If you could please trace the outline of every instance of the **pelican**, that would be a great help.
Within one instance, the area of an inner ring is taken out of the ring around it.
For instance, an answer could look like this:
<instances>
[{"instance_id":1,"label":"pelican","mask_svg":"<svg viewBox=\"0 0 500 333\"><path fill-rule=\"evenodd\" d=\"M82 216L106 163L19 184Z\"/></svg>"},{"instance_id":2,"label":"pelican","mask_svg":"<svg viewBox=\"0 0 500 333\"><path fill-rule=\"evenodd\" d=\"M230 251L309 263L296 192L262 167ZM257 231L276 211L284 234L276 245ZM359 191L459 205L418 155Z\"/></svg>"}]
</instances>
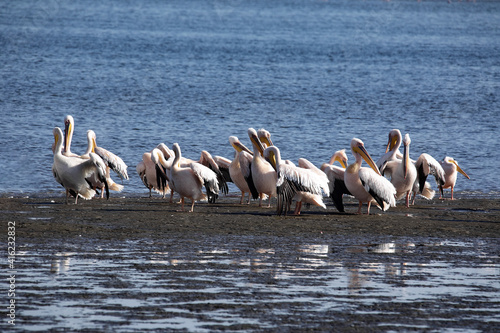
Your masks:
<instances>
[{"instance_id":1,"label":"pelican","mask_svg":"<svg viewBox=\"0 0 500 333\"><path fill-rule=\"evenodd\" d=\"M343 194L350 194L350 193L345 186L344 178L345 170L347 164L348 158L345 152L345 148L341 150L337 151L333 154L328 163L323 163L320 168L326 175L328 179L329 183L329 195L332 201L339 212L345 212L343 202ZM340 163L341 167L333 165L336 161Z\"/></svg>"},{"instance_id":2,"label":"pelican","mask_svg":"<svg viewBox=\"0 0 500 333\"><path fill-rule=\"evenodd\" d=\"M249 128L248 133L254 149L252 162L251 165L251 175L256 192L252 193L253 198L255 199L259 196L259 207L262 207L262 201L265 195L269 196L268 208L270 205L271 197L277 197L276 189L277 175L273 167L263 156L264 147L258 137L257 133L254 128Z\"/></svg>"},{"instance_id":3,"label":"pelican","mask_svg":"<svg viewBox=\"0 0 500 333\"><path fill-rule=\"evenodd\" d=\"M313 181L319 185L324 193L329 194L329 180L326 174L312 163L308 160L304 158L299 158L298 163L299 169L299 173L303 173L302 169L308 170L304 175L306 182ZM323 197L322 193L315 193L308 191L300 191L295 194L293 199L296 200L296 207L293 215L300 215L301 209L303 203L312 204L319 206L325 209L327 208L323 201Z\"/></svg>"},{"instance_id":4,"label":"pelican","mask_svg":"<svg viewBox=\"0 0 500 333\"><path fill-rule=\"evenodd\" d=\"M207 196L201 191L204 184L208 192L210 192L214 195L218 194L219 188L217 179L217 175L210 169L198 163L191 163L186 167L181 166L180 162L182 158L181 150L179 144L174 142L173 149L175 155L172 166L170 171L172 184L176 192L178 192L181 197L182 211L184 211L184 203L185 197L191 199L192 203L190 212L193 212L195 200L206 200Z\"/></svg>"},{"instance_id":5,"label":"pelican","mask_svg":"<svg viewBox=\"0 0 500 333\"><path fill-rule=\"evenodd\" d=\"M409 148L411 141L409 134L407 132L403 140L404 147L402 159L393 159L383 165L383 169L379 170L382 174L390 176L390 180L396 190L396 199L398 200L405 196L406 207L409 208L409 202L410 196L417 179L417 170L414 163L411 162L409 155Z\"/></svg>"},{"instance_id":6,"label":"pelican","mask_svg":"<svg viewBox=\"0 0 500 333\"><path fill-rule=\"evenodd\" d=\"M389 206L394 207L396 190L392 184L385 178L381 175L375 163L366 150L363 143L360 139L354 138L351 141L351 151L355 158L355 162L351 164L346 168L344 176L345 187L359 202L358 214L361 214L362 203L367 202L367 214L369 214L371 202L375 200L383 211L387 210ZM372 168L361 167L362 159Z\"/></svg>"},{"instance_id":7,"label":"pelican","mask_svg":"<svg viewBox=\"0 0 500 333\"><path fill-rule=\"evenodd\" d=\"M461 169L456 160L451 157L446 156L440 163L443 168L445 173L444 180L444 184L439 184L440 195L440 199L444 199L443 189L451 188L451 200L454 200L453 194L455 185L457 178L457 171L464 175L467 179L471 178Z\"/></svg>"},{"instance_id":8,"label":"pelican","mask_svg":"<svg viewBox=\"0 0 500 333\"><path fill-rule=\"evenodd\" d=\"M62 155L70 157L76 157L84 159L90 159L90 154L91 152L95 153L94 148L94 141L90 131L87 132L87 148L85 152L81 155L74 154L71 150L71 146L74 128L74 118L70 115L66 115L64 119L64 142L62 150ZM96 174L86 179L90 183L94 190L99 189L101 190L101 198L103 198L105 189L107 192L108 190L121 191L123 188L123 186L115 183L109 176L109 172L106 169L107 186L108 188L106 190L106 184L100 181L98 176ZM106 195L109 197L109 194Z\"/></svg>"},{"instance_id":9,"label":"pelican","mask_svg":"<svg viewBox=\"0 0 500 333\"><path fill-rule=\"evenodd\" d=\"M245 146L240 142L238 138L234 136L230 136L229 141L231 145L235 150L235 157L231 162L229 168L229 173L231 178L233 182L238 188L241 192L240 204L243 204L244 200L245 193L248 193L248 199L247 204L251 203L250 202L252 189L251 191L250 187L253 187L253 192L256 192L256 189L254 188L253 181L251 177L251 165L253 157L253 153Z\"/></svg>"},{"instance_id":10,"label":"pelican","mask_svg":"<svg viewBox=\"0 0 500 333\"><path fill-rule=\"evenodd\" d=\"M268 147L273 146L272 139L271 141L271 136L270 132L262 128L257 131L257 136L264 146L264 148Z\"/></svg>"},{"instance_id":11,"label":"pelican","mask_svg":"<svg viewBox=\"0 0 500 333\"><path fill-rule=\"evenodd\" d=\"M128 180L127 166L121 158L103 148L96 146L96 136L94 131L90 130L87 131L87 141L88 143L86 152L82 155L78 155L71 152L71 146L74 129L74 118L70 115L66 115L64 121L65 126L64 135L64 144L62 153L66 156L80 157L88 160L90 152L95 153L100 157L107 166L106 171L107 185L108 183L109 190L120 192L123 190L123 185L117 184L111 179L110 172L110 168L117 173L120 177ZM98 188L103 189L104 184L98 181L98 179L94 177L92 181L94 188ZM101 197L103 197L103 192L101 192Z\"/></svg>"},{"instance_id":12,"label":"pelican","mask_svg":"<svg viewBox=\"0 0 500 333\"><path fill-rule=\"evenodd\" d=\"M434 197L435 193L430 184L426 181L429 174L432 174L435 178L438 185L444 181L444 171L438 162L430 155L426 153L422 153L417 160L417 161L409 159L415 166L417 170L417 176L412 191L413 195L412 203L413 205L418 192L425 198L430 200ZM385 154L377 161L377 166L380 170L384 170L386 164L395 161L402 161L403 156L399 150L402 140L401 132L397 129L394 129L389 132L389 138Z\"/></svg>"},{"instance_id":13,"label":"pelican","mask_svg":"<svg viewBox=\"0 0 500 333\"><path fill-rule=\"evenodd\" d=\"M165 153L168 154L169 149L162 143L161 143L151 151L143 154L142 161L137 164L136 169L143 183L149 190L149 197L152 198L152 189L163 196L161 198L165 198L166 193L169 189L169 180L167 174L166 176L167 171L163 164L165 164Z\"/></svg>"},{"instance_id":14,"label":"pelican","mask_svg":"<svg viewBox=\"0 0 500 333\"><path fill-rule=\"evenodd\" d=\"M109 194L105 174L106 167L101 158L97 155L93 153L89 153L89 159L85 159L73 156L66 156L62 154L63 138L63 133L61 129L57 127L53 130L55 141L54 160L52 169L55 178L66 190L66 203L68 203L68 198L70 194L74 196L76 205L79 196L87 200L91 199L95 195L95 191L89 183L87 179L97 174L98 179L105 184L105 188L108 198Z\"/></svg>"},{"instance_id":15,"label":"pelican","mask_svg":"<svg viewBox=\"0 0 500 333\"><path fill-rule=\"evenodd\" d=\"M316 171L312 169L297 167L290 163L286 163L281 160L280 150L275 146L270 146L264 150L264 157L268 158L275 171L277 182L275 183L276 191L278 197L277 214L280 215L284 212L285 215L294 197L301 201L307 201L323 208L326 209L326 205L322 201L322 192L328 193L328 181L326 177L319 169ZM310 167L315 167L309 162L303 159L301 163ZM300 213L300 206L298 210Z\"/></svg>"}]
</instances>

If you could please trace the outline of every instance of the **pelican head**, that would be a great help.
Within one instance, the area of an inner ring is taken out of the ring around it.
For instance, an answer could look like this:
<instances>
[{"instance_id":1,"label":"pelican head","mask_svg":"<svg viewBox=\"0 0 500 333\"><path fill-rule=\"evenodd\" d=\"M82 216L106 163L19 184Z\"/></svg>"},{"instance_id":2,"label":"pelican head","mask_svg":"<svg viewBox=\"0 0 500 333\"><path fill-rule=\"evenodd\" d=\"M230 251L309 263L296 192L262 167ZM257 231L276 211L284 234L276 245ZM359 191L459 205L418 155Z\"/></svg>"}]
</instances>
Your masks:
<instances>
[{"instance_id":1,"label":"pelican head","mask_svg":"<svg viewBox=\"0 0 500 333\"><path fill-rule=\"evenodd\" d=\"M64 138L65 136L64 145L64 149L63 149L65 152L69 150L69 148L71 145L72 136L74 128L74 120L72 116L70 115L66 115L64 119L64 125L65 123L64 130Z\"/></svg>"},{"instance_id":2,"label":"pelican head","mask_svg":"<svg viewBox=\"0 0 500 333\"><path fill-rule=\"evenodd\" d=\"M87 136L91 141L92 145L91 152L94 153L95 153L95 148L97 147L96 140L96 135L94 131L92 130L88 130L87 132Z\"/></svg>"},{"instance_id":3,"label":"pelican head","mask_svg":"<svg viewBox=\"0 0 500 333\"><path fill-rule=\"evenodd\" d=\"M251 128L248 129L248 134L251 141L255 148L257 148L257 149L262 156L263 154L264 148L261 142L258 137L257 132L255 129Z\"/></svg>"},{"instance_id":4,"label":"pelican head","mask_svg":"<svg viewBox=\"0 0 500 333\"><path fill-rule=\"evenodd\" d=\"M229 139L229 141L232 147L238 152L244 151L252 155L253 155L253 152L243 145L236 136L230 136Z\"/></svg>"},{"instance_id":5,"label":"pelican head","mask_svg":"<svg viewBox=\"0 0 500 333\"><path fill-rule=\"evenodd\" d=\"M388 143L386 149L386 153L390 151L391 151L397 147L398 149L401 142L401 137L402 137L401 133L398 129L394 129L389 132L389 136Z\"/></svg>"},{"instance_id":6,"label":"pelican head","mask_svg":"<svg viewBox=\"0 0 500 333\"><path fill-rule=\"evenodd\" d=\"M364 144L360 139L354 138L351 141L351 150L356 159L356 162L360 164L361 162L361 158L364 159L367 164L379 175L381 175L381 174L378 168L373 160L366 150L364 146Z\"/></svg>"},{"instance_id":7,"label":"pelican head","mask_svg":"<svg viewBox=\"0 0 500 333\"><path fill-rule=\"evenodd\" d=\"M53 130L53 134L55 142L54 144L55 148L54 152L60 151L61 150L63 134L62 130L58 127L55 127Z\"/></svg>"},{"instance_id":8,"label":"pelican head","mask_svg":"<svg viewBox=\"0 0 500 333\"><path fill-rule=\"evenodd\" d=\"M277 172L279 173L279 164L281 160L280 152L278 148L274 146L270 146L264 150L264 157L269 160L270 163Z\"/></svg>"},{"instance_id":9,"label":"pelican head","mask_svg":"<svg viewBox=\"0 0 500 333\"><path fill-rule=\"evenodd\" d=\"M339 162L344 169L348 166L347 165L348 158L344 148L343 150L336 151L332 157L331 159L331 163L329 164L333 164L335 161Z\"/></svg>"},{"instance_id":10,"label":"pelican head","mask_svg":"<svg viewBox=\"0 0 500 333\"><path fill-rule=\"evenodd\" d=\"M461 173L463 175L468 179L470 179L470 177L462 170L458 164L458 162L451 157L446 156L444 159L445 162L454 164L456 167L457 171Z\"/></svg>"},{"instance_id":11,"label":"pelican head","mask_svg":"<svg viewBox=\"0 0 500 333\"><path fill-rule=\"evenodd\" d=\"M403 140L404 149L403 156L403 165L404 175L404 179L406 179L408 171L408 167L410 163L409 152L409 146L411 142L410 136L407 132Z\"/></svg>"},{"instance_id":12,"label":"pelican head","mask_svg":"<svg viewBox=\"0 0 500 333\"><path fill-rule=\"evenodd\" d=\"M268 147L273 146L273 144L271 140L271 136L270 132L262 128L257 131L257 134L260 141Z\"/></svg>"}]
</instances>

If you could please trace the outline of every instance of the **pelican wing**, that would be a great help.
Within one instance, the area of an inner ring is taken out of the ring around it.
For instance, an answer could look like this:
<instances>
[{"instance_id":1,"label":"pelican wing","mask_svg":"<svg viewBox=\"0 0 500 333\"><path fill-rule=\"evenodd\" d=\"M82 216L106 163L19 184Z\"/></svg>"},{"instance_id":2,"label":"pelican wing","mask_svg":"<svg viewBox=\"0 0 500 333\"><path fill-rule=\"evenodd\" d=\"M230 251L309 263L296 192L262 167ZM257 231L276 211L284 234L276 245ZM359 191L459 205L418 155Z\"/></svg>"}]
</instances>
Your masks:
<instances>
[{"instance_id":1,"label":"pelican wing","mask_svg":"<svg viewBox=\"0 0 500 333\"><path fill-rule=\"evenodd\" d=\"M211 203L215 203L215 201L218 197L219 188L218 177L216 173L209 168L199 163L190 163L190 167L194 173L200 180L204 185L207 192L208 200Z\"/></svg>"},{"instance_id":2,"label":"pelican wing","mask_svg":"<svg viewBox=\"0 0 500 333\"><path fill-rule=\"evenodd\" d=\"M376 173L370 168L362 167L359 171L359 175L361 182L366 190L375 200L384 211L388 209L390 205L393 208L396 204L395 198L396 190L389 180L381 176Z\"/></svg>"},{"instance_id":3,"label":"pelican wing","mask_svg":"<svg viewBox=\"0 0 500 333\"><path fill-rule=\"evenodd\" d=\"M98 180L104 184L106 193L106 198L109 199L109 186L107 181L106 172L106 167L105 163L100 156L94 153L89 153L90 159L84 162L85 166L86 174L85 179L87 180L95 174Z\"/></svg>"},{"instance_id":4,"label":"pelican wing","mask_svg":"<svg viewBox=\"0 0 500 333\"><path fill-rule=\"evenodd\" d=\"M282 163L279 168L277 184L277 195L278 199L277 214L280 215L284 212L285 213L288 206L297 192L307 192L318 195L322 195L322 192L328 193L329 189L328 184L328 180L325 174L319 174L310 169L298 168L289 164Z\"/></svg>"},{"instance_id":5,"label":"pelican wing","mask_svg":"<svg viewBox=\"0 0 500 333\"><path fill-rule=\"evenodd\" d=\"M100 147L95 147L95 153L100 156L107 166L108 166L114 171L122 178L128 180L129 178L127 172L127 166L120 157L105 149Z\"/></svg>"},{"instance_id":6,"label":"pelican wing","mask_svg":"<svg viewBox=\"0 0 500 333\"><path fill-rule=\"evenodd\" d=\"M251 171L251 167L253 158L253 155L244 151L243 151L236 156L239 160L239 161L241 172L250 190L251 195L254 200L259 198L259 193L257 190L253 181L253 176Z\"/></svg>"},{"instance_id":7,"label":"pelican wing","mask_svg":"<svg viewBox=\"0 0 500 333\"><path fill-rule=\"evenodd\" d=\"M340 212L345 212L343 201L343 195L346 194L351 195L344 182L344 177L345 169L337 166L329 165L323 166L323 171L326 175L329 181L329 193L330 197L336 208Z\"/></svg>"},{"instance_id":8,"label":"pelican wing","mask_svg":"<svg viewBox=\"0 0 500 333\"><path fill-rule=\"evenodd\" d=\"M215 155L214 160L222 174L226 182L232 182L232 180L229 173L230 163L231 165L231 160L228 159L220 156L216 156Z\"/></svg>"},{"instance_id":9,"label":"pelican wing","mask_svg":"<svg viewBox=\"0 0 500 333\"><path fill-rule=\"evenodd\" d=\"M222 192L222 193L227 194L228 192L228 186L225 178L218 165L212 157L210 153L206 151L202 151L199 163L207 167L215 173L217 177L218 183L219 186Z\"/></svg>"},{"instance_id":10,"label":"pelican wing","mask_svg":"<svg viewBox=\"0 0 500 333\"><path fill-rule=\"evenodd\" d=\"M419 182L419 191L422 192L424 188L426 180L429 174L432 174L435 178L437 184L442 186L445 182L445 173L440 163L436 160L429 154L423 153L418 159L415 164L418 173L417 177Z\"/></svg>"},{"instance_id":11,"label":"pelican wing","mask_svg":"<svg viewBox=\"0 0 500 333\"><path fill-rule=\"evenodd\" d=\"M381 169L379 169L381 173L383 176L392 177L392 175L393 173L402 162L402 160L390 160L392 161L388 161L383 164Z\"/></svg>"}]
</instances>

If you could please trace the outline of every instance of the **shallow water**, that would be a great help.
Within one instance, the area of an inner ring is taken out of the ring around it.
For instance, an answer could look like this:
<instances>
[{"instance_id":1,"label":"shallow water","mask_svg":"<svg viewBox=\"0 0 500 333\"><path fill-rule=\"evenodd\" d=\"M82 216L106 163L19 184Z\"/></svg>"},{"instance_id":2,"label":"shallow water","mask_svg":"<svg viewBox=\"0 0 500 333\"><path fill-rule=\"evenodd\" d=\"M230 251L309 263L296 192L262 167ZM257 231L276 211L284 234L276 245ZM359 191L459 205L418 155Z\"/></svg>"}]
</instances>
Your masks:
<instances>
[{"instance_id":1,"label":"shallow water","mask_svg":"<svg viewBox=\"0 0 500 333\"><path fill-rule=\"evenodd\" d=\"M314 328L327 330L359 327L373 331L412 330L486 331L500 327L500 290L498 246L495 240L477 241L418 239L395 238L383 243L376 243L382 239L329 238L315 239L241 236L235 237L213 237L202 236L196 240L179 238L176 242L140 239L118 244L110 240L91 244L82 240L81 244L51 244L42 248L29 244L23 246L17 258L19 267L31 267L29 275L22 270L17 279L22 282L18 299L21 325L27 331L43 331L50 328L64 330L112 330L118 332L143 331L164 329L208 332L220 329L273 329Z\"/></svg>"},{"instance_id":2,"label":"shallow water","mask_svg":"<svg viewBox=\"0 0 500 333\"><path fill-rule=\"evenodd\" d=\"M472 179L459 178L456 189L464 195L499 196L500 184L488 180L490 173L500 159L497 136L500 119L500 3L495 1L389 1L218 1L153 1L133 2L88 0L84 1L8 1L0 4L0 110L2 114L0 156L0 195L59 195L63 192L52 176L52 128L62 127L65 114L73 114L76 124L72 150L78 153L85 151L87 128L97 132L98 144L121 156L130 167L124 195L142 194L146 192L134 170L142 155L162 141L169 145L179 142L186 156L196 159L203 148L215 155L231 157L233 152L228 143L228 135L237 135L248 146L247 127L268 128L285 159L295 160L304 156L317 165L328 160L334 151L348 147L352 137L360 137L375 160L383 153L389 130L396 127L412 135L411 156L426 152L441 160L446 155L455 157Z\"/></svg>"}]
</instances>

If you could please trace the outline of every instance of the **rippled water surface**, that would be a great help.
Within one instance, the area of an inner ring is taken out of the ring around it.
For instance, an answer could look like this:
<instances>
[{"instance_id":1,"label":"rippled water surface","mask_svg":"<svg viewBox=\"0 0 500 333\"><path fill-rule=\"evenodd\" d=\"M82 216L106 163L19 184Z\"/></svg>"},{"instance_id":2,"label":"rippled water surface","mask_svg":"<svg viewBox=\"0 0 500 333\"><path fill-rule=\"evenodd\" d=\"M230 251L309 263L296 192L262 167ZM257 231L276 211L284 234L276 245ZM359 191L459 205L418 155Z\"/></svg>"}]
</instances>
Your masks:
<instances>
[{"instance_id":1,"label":"rippled water surface","mask_svg":"<svg viewBox=\"0 0 500 333\"><path fill-rule=\"evenodd\" d=\"M93 129L97 134L98 144L118 154L130 167L131 180L126 183L125 195L143 193L145 189L135 173L135 167L144 152L163 142L169 145L178 141L187 157L197 158L202 149L229 158L233 154L228 142L228 135L235 135L248 145L247 127L268 128L285 159L307 158L316 164L324 162L338 149L347 148L353 136L363 139L370 154L376 158L382 154L389 129L398 128L412 135L412 157L425 151L440 159L447 155L455 157L472 179L459 178L456 190L473 195L499 195L500 185L487 179L500 158L496 145L500 121L500 3L495 1L361 1L356 0L234 1L87 1L7 1L0 3L0 103L2 144L0 148L0 194L54 195L63 192L51 174L53 126L63 126L63 116L73 114L76 123L73 152L84 152L86 129Z\"/></svg>"},{"instance_id":2,"label":"rippled water surface","mask_svg":"<svg viewBox=\"0 0 500 333\"><path fill-rule=\"evenodd\" d=\"M147 240L131 241L118 245L112 241L95 244L55 244L39 249L30 244L24 246L17 259L19 267L32 267L28 276L24 273L16 278L23 283L18 301L22 306L21 325L26 330L62 329L107 330L123 332L161 329L206 332L222 329L286 329L300 327L304 329L344 330L353 327L369 327L371 331L410 330L489 331L500 326L500 294L498 245L494 240L474 242L395 238L384 244L343 238L315 240L302 239L240 236L236 237L202 237L198 240L157 241Z\"/></svg>"}]
</instances>

